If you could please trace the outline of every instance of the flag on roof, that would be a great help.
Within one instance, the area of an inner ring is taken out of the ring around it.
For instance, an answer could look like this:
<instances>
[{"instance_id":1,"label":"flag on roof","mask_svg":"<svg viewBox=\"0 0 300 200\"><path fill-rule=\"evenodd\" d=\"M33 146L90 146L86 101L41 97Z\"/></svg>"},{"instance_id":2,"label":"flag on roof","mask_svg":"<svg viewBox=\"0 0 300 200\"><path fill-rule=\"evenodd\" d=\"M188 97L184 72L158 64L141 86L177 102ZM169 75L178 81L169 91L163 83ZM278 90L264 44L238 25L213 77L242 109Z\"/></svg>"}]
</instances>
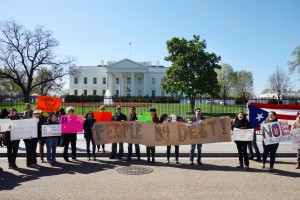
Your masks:
<instances>
[{"instance_id":1,"label":"flag on roof","mask_svg":"<svg viewBox=\"0 0 300 200\"><path fill-rule=\"evenodd\" d=\"M300 111L300 105L291 105L275 104L255 103L250 102L248 103L249 121L252 128L256 128L267 119L269 110L270 111L272 111L276 112L278 120L281 121L288 121L289 125L290 125L295 121L297 112Z\"/></svg>"}]
</instances>

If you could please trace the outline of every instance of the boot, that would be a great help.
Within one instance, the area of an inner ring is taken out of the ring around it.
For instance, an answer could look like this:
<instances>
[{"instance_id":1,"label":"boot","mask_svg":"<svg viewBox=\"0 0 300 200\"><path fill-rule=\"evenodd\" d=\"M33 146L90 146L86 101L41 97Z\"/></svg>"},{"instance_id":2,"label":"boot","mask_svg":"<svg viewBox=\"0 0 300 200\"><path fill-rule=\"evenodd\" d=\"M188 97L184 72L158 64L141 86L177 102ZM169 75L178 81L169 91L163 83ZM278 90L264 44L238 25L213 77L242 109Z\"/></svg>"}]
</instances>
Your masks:
<instances>
[{"instance_id":1,"label":"boot","mask_svg":"<svg viewBox=\"0 0 300 200\"><path fill-rule=\"evenodd\" d=\"M300 169L300 162L297 162L297 164L296 169Z\"/></svg>"}]
</instances>

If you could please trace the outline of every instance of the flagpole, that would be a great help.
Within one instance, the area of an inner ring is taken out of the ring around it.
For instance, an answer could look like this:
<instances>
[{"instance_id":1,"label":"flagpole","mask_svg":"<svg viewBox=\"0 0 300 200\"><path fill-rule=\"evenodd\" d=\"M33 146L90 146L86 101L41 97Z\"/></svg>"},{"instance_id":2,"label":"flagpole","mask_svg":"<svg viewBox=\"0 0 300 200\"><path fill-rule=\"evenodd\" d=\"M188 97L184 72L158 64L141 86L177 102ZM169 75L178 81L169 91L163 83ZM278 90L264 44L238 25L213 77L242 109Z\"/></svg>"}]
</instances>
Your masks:
<instances>
[{"instance_id":1,"label":"flagpole","mask_svg":"<svg viewBox=\"0 0 300 200\"><path fill-rule=\"evenodd\" d=\"M129 57L131 60L131 42L129 43L130 49L130 57Z\"/></svg>"}]
</instances>

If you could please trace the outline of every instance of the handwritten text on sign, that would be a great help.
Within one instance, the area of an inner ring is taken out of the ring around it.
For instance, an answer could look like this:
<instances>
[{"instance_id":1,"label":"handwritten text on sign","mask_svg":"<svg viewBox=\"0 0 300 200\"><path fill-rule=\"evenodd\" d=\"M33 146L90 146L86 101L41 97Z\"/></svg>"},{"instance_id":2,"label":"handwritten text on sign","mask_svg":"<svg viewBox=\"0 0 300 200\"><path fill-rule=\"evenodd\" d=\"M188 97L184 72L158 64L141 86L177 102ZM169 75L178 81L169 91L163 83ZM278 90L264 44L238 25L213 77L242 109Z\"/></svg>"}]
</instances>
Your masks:
<instances>
[{"instance_id":1,"label":"handwritten text on sign","mask_svg":"<svg viewBox=\"0 0 300 200\"><path fill-rule=\"evenodd\" d=\"M12 120L11 123L11 138L12 142L14 140L26 139L37 138L37 132L38 128L37 123L38 123L38 119L24 119L22 120Z\"/></svg>"},{"instance_id":2,"label":"handwritten text on sign","mask_svg":"<svg viewBox=\"0 0 300 200\"><path fill-rule=\"evenodd\" d=\"M49 112L56 111L60 108L61 104L61 98L57 98L48 96L38 96L38 100L36 109L39 110L41 110L45 112Z\"/></svg>"},{"instance_id":3,"label":"handwritten text on sign","mask_svg":"<svg viewBox=\"0 0 300 200\"><path fill-rule=\"evenodd\" d=\"M220 142L226 142L231 141L231 125L229 117L216 117L200 121L202 123L194 122L191 126L181 122L174 122L159 124L144 122L134 122L130 121L118 122L98 122L94 124L93 137L96 144L101 144L121 142L141 144L149 146L183 145L186 144L198 144Z\"/></svg>"},{"instance_id":4,"label":"handwritten text on sign","mask_svg":"<svg viewBox=\"0 0 300 200\"><path fill-rule=\"evenodd\" d=\"M59 124L52 124L50 125L42 125L42 137L60 136L61 134L61 125Z\"/></svg>"},{"instance_id":5,"label":"handwritten text on sign","mask_svg":"<svg viewBox=\"0 0 300 200\"><path fill-rule=\"evenodd\" d=\"M81 115L75 115L71 116L67 115L64 115L60 117L60 122L62 130L62 134L74 133L83 132L83 116Z\"/></svg>"},{"instance_id":6,"label":"handwritten text on sign","mask_svg":"<svg viewBox=\"0 0 300 200\"><path fill-rule=\"evenodd\" d=\"M233 140L236 141L252 141L253 139L254 129L244 129L234 128L232 133L233 135Z\"/></svg>"},{"instance_id":7,"label":"handwritten text on sign","mask_svg":"<svg viewBox=\"0 0 300 200\"><path fill-rule=\"evenodd\" d=\"M279 122L275 122L271 123L261 124L261 130L262 136L266 145L284 142L287 141L291 141L291 136L289 128L288 123L287 121L283 121Z\"/></svg>"}]
</instances>

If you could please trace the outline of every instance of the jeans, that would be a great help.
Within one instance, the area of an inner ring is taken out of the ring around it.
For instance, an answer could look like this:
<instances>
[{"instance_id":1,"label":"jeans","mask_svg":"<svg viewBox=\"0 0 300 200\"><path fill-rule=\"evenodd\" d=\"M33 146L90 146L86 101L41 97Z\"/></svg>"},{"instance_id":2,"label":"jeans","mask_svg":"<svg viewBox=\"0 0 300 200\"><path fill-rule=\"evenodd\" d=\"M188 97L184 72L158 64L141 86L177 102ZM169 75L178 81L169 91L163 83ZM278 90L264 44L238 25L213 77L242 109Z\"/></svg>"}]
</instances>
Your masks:
<instances>
[{"instance_id":1,"label":"jeans","mask_svg":"<svg viewBox=\"0 0 300 200\"><path fill-rule=\"evenodd\" d=\"M16 159L18 151L20 140L16 140L14 141L7 141L7 154L9 166L13 166L16 165Z\"/></svg>"},{"instance_id":2,"label":"jeans","mask_svg":"<svg viewBox=\"0 0 300 200\"><path fill-rule=\"evenodd\" d=\"M175 160L178 161L179 157L179 145L175 145ZM171 151L171 146L167 146L167 159L169 162Z\"/></svg>"},{"instance_id":3,"label":"jeans","mask_svg":"<svg viewBox=\"0 0 300 200\"><path fill-rule=\"evenodd\" d=\"M92 143L92 155L94 159L95 157L96 146L92 137L87 137L85 138L86 142L87 152L88 158L90 158L90 143Z\"/></svg>"},{"instance_id":4,"label":"jeans","mask_svg":"<svg viewBox=\"0 0 300 200\"><path fill-rule=\"evenodd\" d=\"M249 160L247 152L247 145L250 143L247 141L235 141L238 151L239 159L240 166L244 166L245 163L245 166L249 166Z\"/></svg>"},{"instance_id":5,"label":"jeans","mask_svg":"<svg viewBox=\"0 0 300 200\"><path fill-rule=\"evenodd\" d=\"M40 138L39 140L38 138L39 148L39 152L41 160L42 161L44 161L44 152L45 138Z\"/></svg>"},{"instance_id":6,"label":"jeans","mask_svg":"<svg viewBox=\"0 0 300 200\"><path fill-rule=\"evenodd\" d=\"M196 146L197 145L197 151L198 149L197 154L197 160L201 160L202 145L202 144L193 144L191 145L190 156L190 161L193 161L194 159L194 154Z\"/></svg>"},{"instance_id":7,"label":"jeans","mask_svg":"<svg viewBox=\"0 0 300 200\"><path fill-rule=\"evenodd\" d=\"M279 146L279 143L275 144L265 145L264 140L263 143L263 151L264 149L262 163L265 164L269 153L270 153L270 168L274 168L273 167L275 163L276 156L276 152Z\"/></svg>"},{"instance_id":8,"label":"jeans","mask_svg":"<svg viewBox=\"0 0 300 200\"><path fill-rule=\"evenodd\" d=\"M113 143L112 146L111 158L115 158L116 157L117 147L117 143ZM124 150L123 145L123 143L119 143L119 151L118 158L120 158L121 159L123 155Z\"/></svg>"},{"instance_id":9,"label":"jeans","mask_svg":"<svg viewBox=\"0 0 300 200\"><path fill-rule=\"evenodd\" d=\"M58 138L56 137L50 137L46 139L47 155L47 160L49 164L50 162L50 164L54 162L56 162L56 149L58 141Z\"/></svg>"},{"instance_id":10,"label":"jeans","mask_svg":"<svg viewBox=\"0 0 300 200\"><path fill-rule=\"evenodd\" d=\"M64 149L63 156L65 160L68 160L68 147L71 142L72 154L72 159L76 159L76 147L77 135L76 133L72 133L70 134L64 134Z\"/></svg>"},{"instance_id":11,"label":"jeans","mask_svg":"<svg viewBox=\"0 0 300 200\"><path fill-rule=\"evenodd\" d=\"M37 164L36 153L37 143L38 145L38 139L36 138L32 138L34 139L24 139L24 141L26 149L26 162L27 166L34 165L32 164Z\"/></svg>"},{"instance_id":12,"label":"jeans","mask_svg":"<svg viewBox=\"0 0 300 200\"><path fill-rule=\"evenodd\" d=\"M140 148L139 144L134 144L135 146L136 156L139 160L140 156ZM128 146L128 158L130 159L132 156L132 148L133 144L129 143Z\"/></svg>"}]
</instances>

